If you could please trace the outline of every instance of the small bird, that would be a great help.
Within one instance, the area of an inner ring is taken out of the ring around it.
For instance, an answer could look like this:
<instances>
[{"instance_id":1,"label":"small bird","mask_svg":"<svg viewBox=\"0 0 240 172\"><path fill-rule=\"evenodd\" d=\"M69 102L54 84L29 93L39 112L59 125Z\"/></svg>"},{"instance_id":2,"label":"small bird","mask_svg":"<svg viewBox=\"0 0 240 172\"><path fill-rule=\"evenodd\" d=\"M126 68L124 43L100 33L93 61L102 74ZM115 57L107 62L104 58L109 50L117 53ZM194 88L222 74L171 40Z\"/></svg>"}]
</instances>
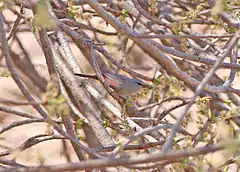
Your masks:
<instances>
[{"instance_id":1,"label":"small bird","mask_svg":"<svg viewBox=\"0 0 240 172\"><path fill-rule=\"evenodd\" d=\"M130 78L124 75L111 73L103 73L103 76L104 78L112 89L117 93L120 95L125 96L129 96L138 92L144 87L151 87L139 79L135 78ZM82 74L76 73L75 75L77 76L91 78L98 80L98 79L97 75L86 74Z\"/></svg>"}]
</instances>

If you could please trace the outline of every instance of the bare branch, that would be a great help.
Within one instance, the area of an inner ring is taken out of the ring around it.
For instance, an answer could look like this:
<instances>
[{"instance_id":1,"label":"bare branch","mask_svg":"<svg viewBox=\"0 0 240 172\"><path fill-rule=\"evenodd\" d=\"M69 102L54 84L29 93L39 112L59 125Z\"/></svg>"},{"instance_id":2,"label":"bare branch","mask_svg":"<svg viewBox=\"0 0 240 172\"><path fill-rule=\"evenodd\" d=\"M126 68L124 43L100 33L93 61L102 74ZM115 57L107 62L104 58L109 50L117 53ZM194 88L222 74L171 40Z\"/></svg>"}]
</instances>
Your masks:
<instances>
[{"instance_id":1,"label":"bare branch","mask_svg":"<svg viewBox=\"0 0 240 172\"><path fill-rule=\"evenodd\" d=\"M218 59L214 65L201 82L196 89L195 93L191 100L188 104L185 109L181 114L177 120L170 133L167 138L165 143L163 146L163 152L166 152L171 148L172 144L173 137L175 136L180 125L180 124L184 118L187 114L188 111L191 107L198 96L201 92L203 88L203 87L210 79L212 77L219 66L224 59L229 53L235 45L239 37L239 30L231 40L226 51L224 53L221 58Z\"/></svg>"},{"instance_id":2,"label":"bare branch","mask_svg":"<svg viewBox=\"0 0 240 172\"><path fill-rule=\"evenodd\" d=\"M152 162L167 161L181 159L191 156L196 156L214 152L223 149L223 147L219 145L209 145L209 146L191 149L172 152L164 153L159 153L159 152L151 154L145 154L137 155L133 157L111 158L95 160L90 160L77 163L70 163L58 165L46 166L37 167L15 168L10 168L4 169L4 172L12 172L10 171L14 170L17 172L37 172L41 170L43 170L51 172L59 172L69 170L67 171L85 170L96 169L100 169L105 167L109 167L126 166L148 162L148 163ZM3 172L3 170L0 170L0 172Z\"/></svg>"}]
</instances>

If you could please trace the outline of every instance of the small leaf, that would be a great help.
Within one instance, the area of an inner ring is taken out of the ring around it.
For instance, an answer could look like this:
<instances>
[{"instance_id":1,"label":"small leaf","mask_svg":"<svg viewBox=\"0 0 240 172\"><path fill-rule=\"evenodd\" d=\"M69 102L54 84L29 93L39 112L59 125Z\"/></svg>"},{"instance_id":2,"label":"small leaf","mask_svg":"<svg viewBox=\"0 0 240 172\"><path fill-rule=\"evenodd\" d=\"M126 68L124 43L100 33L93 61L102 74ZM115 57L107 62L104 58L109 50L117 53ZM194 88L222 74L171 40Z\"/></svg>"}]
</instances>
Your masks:
<instances>
[{"instance_id":1,"label":"small leaf","mask_svg":"<svg viewBox=\"0 0 240 172\"><path fill-rule=\"evenodd\" d=\"M84 119L80 119L76 121L76 128L79 129L80 129L85 122L85 120Z\"/></svg>"},{"instance_id":2,"label":"small leaf","mask_svg":"<svg viewBox=\"0 0 240 172\"><path fill-rule=\"evenodd\" d=\"M119 142L118 144L120 155L120 156L124 156L124 151L122 146L122 142Z\"/></svg>"},{"instance_id":3,"label":"small leaf","mask_svg":"<svg viewBox=\"0 0 240 172\"><path fill-rule=\"evenodd\" d=\"M230 100L225 100L225 103L230 106L232 105L232 101Z\"/></svg>"},{"instance_id":4,"label":"small leaf","mask_svg":"<svg viewBox=\"0 0 240 172\"><path fill-rule=\"evenodd\" d=\"M107 119L105 119L104 122L104 127L106 128L110 126L110 121Z\"/></svg>"},{"instance_id":5,"label":"small leaf","mask_svg":"<svg viewBox=\"0 0 240 172\"><path fill-rule=\"evenodd\" d=\"M86 141L86 138L83 136L78 135L78 138L83 141Z\"/></svg>"},{"instance_id":6,"label":"small leaf","mask_svg":"<svg viewBox=\"0 0 240 172\"><path fill-rule=\"evenodd\" d=\"M7 77L11 76L11 75L10 71L6 68L2 68L1 66L0 71L0 77Z\"/></svg>"},{"instance_id":7,"label":"small leaf","mask_svg":"<svg viewBox=\"0 0 240 172\"><path fill-rule=\"evenodd\" d=\"M56 98L50 99L46 102L51 105L55 104L59 104L58 105L66 102L66 100L64 96L62 95L61 95Z\"/></svg>"},{"instance_id":8,"label":"small leaf","mask_svg":"<svg viewBox=\"0 0 240 172\"><path fill-rule=\"evenodd\" d=\"M154 85L158 85L162 82L163 78L164 77L160 76L156 78L155 78L153 82Z\"/></svg>"}]
</instances>

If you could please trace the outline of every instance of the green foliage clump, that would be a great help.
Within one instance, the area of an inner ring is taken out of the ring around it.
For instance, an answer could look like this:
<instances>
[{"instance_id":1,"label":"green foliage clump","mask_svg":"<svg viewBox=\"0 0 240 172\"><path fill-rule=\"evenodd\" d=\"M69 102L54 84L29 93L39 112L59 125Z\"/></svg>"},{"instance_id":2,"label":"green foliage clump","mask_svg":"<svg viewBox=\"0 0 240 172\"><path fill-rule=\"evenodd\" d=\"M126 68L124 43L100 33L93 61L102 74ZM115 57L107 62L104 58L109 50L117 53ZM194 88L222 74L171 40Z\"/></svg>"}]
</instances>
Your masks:
<instances>
[{"instance_id":1,"label":"green foliage clump","mask_svg":"<svg viewBox=\"0 0 240 172\"><path fill-rule=\"evenodd\" d=\"M0 11L4 11L2 10L7 9L13 6L15 2L12 0L0 0Z\"/></svg>"},{"instance_id":2,"label":"green foliage clump","mask_svg":"<svg viewBox=\"0 0 240 172\"><path fill-rule=\"evenodd\" d=\"M230 8L228 8L229 0L216 0L216 4L215 5L212 9L211 14L212 16L216 16L222 11L226 11Z\"/></svg>"},{"instance_id":3,"label":"green foliage clump","mask_svg":"<svg viewBox=\"0 0 240 172\"><path fill-rule=\"evenodd\" d=\"M169 87L168 91L166 95L168 96L166 97L172 97L179 96L180 94L183 90L185 86L183 82L183 81L180 80L175 77L165 77L163 83Z\"/></svg>"},{"instance_id":4,"label":"green foliage clump","mask_svg":"<svg viewBox=\"0 0 240 172\"><path fill-rule=\"evenodd\" d=\"M84 13L83 15L81 8L80 10L80 6L76 5L74 5L72 0L68 0L68 6L67 10L68 16L74 19L75 20L79 17L83 19L87 19L84 17Z\"/></svg>"},{"instance_id":5,"label":"green foliage clump","mask_svg":"<svg viewBox=\"0 0 240 172\"><path fill-rule=\"evenodd\" d=\"M123 9L121 12L120 17L119 15L119 19L122 23L126 24L127 22L126 23L126 18L129 17L128 12L127 10Z\"/></svg>"},{"instance_id":6,"label":"green foliage clump","mask_svg":"<svg viewBox=\"0 0 240 172\"><path fill-rule=\"evenodd\" d=\"M6 68L0 67L0 78L3 77L7 77L11 76L11 75L10 71Z\"/></svg>"},{"instance_id":7,"label":"green foliage clump","mask_svg":"<svg viewBox=\"0 0 240 172\"><path fill-rule=\"evenodd\" d=\"M50 8L51 10L50 2L47 0L39 0L36 6L36 12L34 16L33 24L35 27L35 29L40 28L54 29L56 26L56 21L54 21L53 16L50 15L49 10Z\"/></svg>"},{"instance_id":8,"label":"green foliage clump","mask_svg":"<svg viewBox=\"0 0 240 172\"><path fill-rule=\"evenodd\" d=\"M212 118L210 107L210 105L211 97L203 97L199 99L198 99L196 103L198 111L197 109L197 112L198 114L204 116L208 118Z\"/></svg>"},{"instance_id":9,"label":"green foliage clump","mask_svg":"<svg viewBox=\"0 0 240 172\"><path fill-rule=\"evenodd\" d=\"M63 95L59 95L59 91L57 83L50 81L47 85L47 90L42 96L43 101L47 103L45 103L45 108L47 109L49 116L50 120L49 118L50 121L52 117L56 117L58 118L61 116L65 116L69 115L70 111L69 107L66 102L66 100Z\"/></svg>"},{"instance_id":10,"label":"green foliage clump","mask_svg":"<svg viewBox=\"0 0 240 172\"><path fill-rule=\"evenodd\" d=\"M240 112L240 108L232 108L228 111L222 111L220 112L220 116L222 120L231 118L238 117Z\"/></svg>"},{"instance_id":11,"label":"green foliage clump","mask_svg":"<svg viewBox=\"0 0 240 172\"><path fill-rule=\"evenodd\" d=\"M197 6L196 9L190 12L187 12L185 16L181 19L176 21L176 22L173 23L172 32L177 35L184 30L184 28L187 22L189 22L197 18L199 14L203 8L203 4L201 4ZM180 44L183 51L187 53L190 53L188 41L185 39L178 39L179 42L180 40Z\"/></svg>"},{"instance_id":12,"label":"green foliage clump","mask_svg":"<svg viewBox=\"0 0 240 172\"><path fill-rule=\"evenodd\" d=\"M78 129L80 129L85 122L85 120L83 119L78 119L76 122L75 128Z\"/></svg>"}]
</instances>

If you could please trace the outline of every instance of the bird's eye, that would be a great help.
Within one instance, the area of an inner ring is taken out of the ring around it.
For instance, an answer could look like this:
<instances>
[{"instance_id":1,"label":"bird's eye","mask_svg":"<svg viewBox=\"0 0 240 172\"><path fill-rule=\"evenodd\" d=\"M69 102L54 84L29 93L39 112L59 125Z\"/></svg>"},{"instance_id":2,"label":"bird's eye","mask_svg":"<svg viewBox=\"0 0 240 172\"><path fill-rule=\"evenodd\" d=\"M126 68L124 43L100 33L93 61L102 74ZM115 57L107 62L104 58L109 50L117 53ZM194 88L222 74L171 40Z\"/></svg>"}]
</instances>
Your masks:
<instances>
[{"instance_id":1,"label":"bird's eye","mask_svg":"<svg viewBox=\"0 0 240 172\"><path fill-rule=\"evenodd\" d=\"M137 82L138 85L142 86L143 84L141 82Z\"/></svg>"}]
</instances>

